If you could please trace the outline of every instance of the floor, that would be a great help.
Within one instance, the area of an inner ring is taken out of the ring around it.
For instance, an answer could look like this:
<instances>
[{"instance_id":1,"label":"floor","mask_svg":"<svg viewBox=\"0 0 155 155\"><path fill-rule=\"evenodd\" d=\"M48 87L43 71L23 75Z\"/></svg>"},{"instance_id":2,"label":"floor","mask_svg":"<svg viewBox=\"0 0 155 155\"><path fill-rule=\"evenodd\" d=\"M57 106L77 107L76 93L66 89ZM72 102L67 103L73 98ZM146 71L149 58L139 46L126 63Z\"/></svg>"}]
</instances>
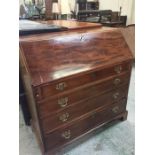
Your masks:
<instances>
[{"instance_id":1,"label":"floor","mask_svg":"<svg viewBox=\"0 0 155 155\"><path fill-rule=\"evenodd\" d=\"M128 99L127 108L128 112L129 112L127 121L121 122L118 123L108 128L99 134L96 135L91 138L83 143L79 145L75 148L65 153L62 154L64 155L134 155L134 136L135 130L134 132L135 114L135 104L134 106L135 100L134 101L135 96L135 92L134 90L135 82L134 84L135 78L135 70L133 66L131 81L130 86ZM20 120L19 125L19 139L20 147L19 151L20 155L41 155L40 151L35 138L34 134L29 126L25 126L21 110L20 109L19 116Z\"/></svg>"}]
</instances>

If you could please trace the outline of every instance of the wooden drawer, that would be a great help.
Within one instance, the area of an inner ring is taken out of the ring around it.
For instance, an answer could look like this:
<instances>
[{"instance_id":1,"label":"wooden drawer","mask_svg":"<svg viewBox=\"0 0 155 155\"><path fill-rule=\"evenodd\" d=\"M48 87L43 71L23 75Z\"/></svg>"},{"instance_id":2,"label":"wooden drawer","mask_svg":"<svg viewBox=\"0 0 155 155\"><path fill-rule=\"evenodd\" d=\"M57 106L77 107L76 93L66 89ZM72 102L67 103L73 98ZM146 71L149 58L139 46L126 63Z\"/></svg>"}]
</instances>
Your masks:
<instances>
[{"instance_id":1,"label":"wooden drawer","mask_svg":"<svg viewBox=\"0 0 155 155\"><path fill-rule=\"evenodd\" d=\"M111 92L104 94L96 96L83 102L79 102L79 103L64 110L59 113L55 113L46 118L42 119L43 132L47 134L54 130L61 127L62 126L66 125L68 123L77 119L80 119L78 118L88 114L89 113L90 113L96 109L100 108L107 105L115 104L118 102L123 102L125 105L127 98L127 93L128 87L123 87L118 90L115 90Z\"/></svg>"},{"instance_id":2,"label":"wooden drawer","mask_svg":"<svg viewBox=\"0 0 155 155\"><path fill-rule=\"evenodd\" d=\"M91 84L96 81L99 80L103 80L103 79L114 75L118 75L123 72L128 71L129 71L131 67L131 63L127 62L125 62L125 63L113 66L114 67L107 68L83 75L79 75L75 77L70 78L63 80L59 80L55 82L42 86L35 87L34 90L34 95L37 101L44 99L45 99L56 94L57 94L61 93L65 91L74 89L78 87L80 87L87 84Z\"/></svg>"},{"instance_id":3,"label":"wooden drawer","mask_svg":"<svg viewBox=\"0 0 155 155\"><path fill-rule=\"evenodd\" d=\"M83 134L84 134L90 130L101 124L111 120L116 116L125 111L126 107L126 104L122 103L120 103L118 104L112 105L107 108L100 109L99 111L95 111L89 115L87 115L84 119L84 117L80 120L77 121L73 124L66 127L61 128L51 133L52 134L45 135L45 144L47 149L49 149L57 147L66 143Z\"/></svg>"},{"instance_id":4,"label":"wooden drawer","mask_svg":"<svg viewBox=\"0 0 155 155\"><path fill-rule=\"evenodd\" d=\"M92 86L87 87L83 89L77 90L79 91L75 91L68 93L66 93L62 95L57 96L53 99L48 100L38 103L38 107L39 113L40 118L43 118L48 116L58 111L61 111L65 109L70 106L71 106L82 100L85 100L99 94L106 92L110 90L115 89L123 85L124 85L128 85L130 76L129 72L127 75L126 73L122 75L109 78L102 82L94 85ZM116 79L120 79L120 83L119 83L115 85L114 83ZM127 86L126 87L126 89L128 89Z\"/></svg>"}]
</instances>

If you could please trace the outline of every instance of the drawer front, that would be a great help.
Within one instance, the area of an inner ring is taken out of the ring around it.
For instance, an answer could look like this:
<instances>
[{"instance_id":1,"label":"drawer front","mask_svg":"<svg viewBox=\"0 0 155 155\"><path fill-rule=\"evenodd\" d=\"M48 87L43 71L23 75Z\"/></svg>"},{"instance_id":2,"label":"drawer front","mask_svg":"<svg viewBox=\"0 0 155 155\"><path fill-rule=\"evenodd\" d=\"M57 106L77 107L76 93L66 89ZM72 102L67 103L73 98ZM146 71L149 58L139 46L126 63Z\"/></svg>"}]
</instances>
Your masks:
<instances>
[{"instance_id":1,"label":"drawer front","mask_svg":"<svg viewBox=\"0 0 155 155\"><path fill-rule=\"evenodd\" d=\"M58 96L53 99L48 100L38 103L38 108L41 119L42 118L49 116L52 113L58 111L60 111L67 108L68 107L73 105L80 101L84 100L107 91L114 89L116 89L122 85L127 85L129 82L130 74L128 73L129 74L125 74L118 76L112 77L102 82L92 86L87 87L83 89L78 90L70 93L66 93ZM118 80L120 80L120 84L119 82ZM118 83L114 83L118 81Z\"/></svg>"},{"instance_id":2,"label":"drawer front","mask_svg":"<svg viewBox=\"0 0 155 155\"><path fill-rule=\"evenodd\" d=\"M64 144L85 133L103 123L105 123L110 120L111 120L116 116L121 113L125 111L126 107L127 106L123 103L119 103L119 104L109 106L109 108L104 109L100 109L100 111L92 113L88 116L77 121L73 124L67 127L64 127L57 130L51 133L52 134L45 135L45 144L47 149L51 149L59 146Z\"/></svg>"},{"instance_id":3,"label":"drawer front","mask_svg":"<svg viewBox=\"0 0 155 155\"><path fill-rule=\"evenodd\" d=\"M59 128L76 119L80 119L78 118L88 114L89 113L90 113L96 109L98 109L107 105L115 104L119 102L121 102L125 104L127 99L127 87L124 87L118 90L115 90L111 92L101 95L95 97L90 99L83 102L80 102L74 106L70 106L70 107L58 113L53 114L46 118L42 119L42 124L44 132L44 133L48 134L49 133L57 128Z\"/></svg>"},{"instance_id":4,"label":"drawer front","mask_svg":"<svg viewBox=\"0 0 155 155\"><path fill-rule=\"evenodd\" d=\"M91 84L93 82L97 80L101 80L110 76L117 75L121 74L122 72L129 71L131 67L131 63L128 62L127 64L127 62L125 63L111 67L112 68L107 68L102 70L96 71L92 73L87 74L64 80L59 80L58 82L54 82L50 84L47 85L34 88L34 95L37 101L44 99L45 99L56 94L57 94L61 93L65 91L74 89L78 87L80 87L87 84Z\"/></svg>"}]
</instances>

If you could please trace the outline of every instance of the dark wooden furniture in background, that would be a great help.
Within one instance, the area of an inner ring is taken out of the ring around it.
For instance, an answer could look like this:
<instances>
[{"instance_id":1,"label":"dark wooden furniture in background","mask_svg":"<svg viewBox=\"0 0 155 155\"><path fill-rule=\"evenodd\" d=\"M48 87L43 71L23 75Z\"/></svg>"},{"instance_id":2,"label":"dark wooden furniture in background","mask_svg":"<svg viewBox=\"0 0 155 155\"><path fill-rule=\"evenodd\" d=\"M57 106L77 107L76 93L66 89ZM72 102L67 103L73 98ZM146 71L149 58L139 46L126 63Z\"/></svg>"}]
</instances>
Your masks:
<instances>
[{"instance_id":1,"label":"dark wooden furniture in background","mask_svg":"<svg viewBox=\"0 0 155 155\"><path fill-rule=\"evenodd\" d=\"M92 2L85 0L77 0L77 3L79 7L79 11L82 10L98 10L99 8L99 2L97 1L90 1Z\"/></svg>"},{"instance_id":2,"label":"dark wooden furniture in background","mask_svg":"<svg viewBox=\"0 0 155 155\"><path fill-rule=\"evenodd\" d=\"M99 22L100 15L99 6L99 2L97 1L88 2L87 0L77 0L78 8L77 19L80 21L86 21L87 23L87 19L90 18L91 18L90 20L91 22L95 22L95 23Z\"/></svg>"},{"instance_id":3,"label":"dark wooden furniture in background","mask_svg":"<svg viewBox=\"0 0 155 155\"><path fill-rule=\"evenodd\" d=\"M96 23L100 23L104 26L116 27L117 26L126 26L127 16L120 16L119 18L119 12L114 12L111 10L83 10L79 11L77 15L77 19L78 21L89 22Z\"/></svg>"},{"instance_id":4,"label":"dark wooden furniture in background","mask_svg":"<svg viewBox=\"0 0 155 155\"><path fill-rule=\"evenodd\" d=\"M92 22L99 23L100 21L100 16L101 18L100 13L100 11L98 10L81 10L83 11L79 11L77 15L77 20L79 21Z\"/></svg>"},{"instance_id":5,"label":"dark wooden furniture in background","mask_svg":"<svg viewBox=\"0 0 155 155\"><path fill-rule=\"evenodd\" d=\"M32 121L31 122L42 151L44 155L53 155L55 151L57 151L66 146L85 136L106 124L117 119L125 120L127 116L126 105L133 57L120 31L116 29L110 29L102 28L97 25L96 28L85 29L84 26L82 29L36 35L20 37L20 66L30 108L32 117Z\"/></svg>"},{"instance_id":6,"label":"dark wooden furniture in background","mask_svg":"<svg viewBox=\"0 0 155 155\"><path fill-rule=\"evenodd\" d=\"M99 10L99 2L97 1L87 2L87 0L78 0L77 2L79 6L79 9L77 15L77 20L80 21L87 22L100 23L104 26L116 27L125 26L126 26L127 16L120 16L120 12L114 12L111 10Z\"/></svg>"},{"instance_id":7,"label":"dark wooden furniture in background","mask_svg":"<svg viewBox=\"0 0 155 155\"><path fill-rule=\"evenodd\" d=\"M45 13L46 19L51 19L52 17L52 1L54 0L45 0L45 4L46 12Z\"/></svg>"},{"instance_id":8,"label":"dark wooden furniture in background","mask_svg":"<svg viewBox=\"0 0 155 155\"><path fill-rule=\"evenodd\" d=\"M101 18L100 22L103 26L118 27L122 27L120 26L124 27L123 26L125 27L126 26L127 16L122 16L118 15L121 13L117 12L114 12L110 10L104 10L102 11L101 12Z\"/></svg>"}]
</instances>

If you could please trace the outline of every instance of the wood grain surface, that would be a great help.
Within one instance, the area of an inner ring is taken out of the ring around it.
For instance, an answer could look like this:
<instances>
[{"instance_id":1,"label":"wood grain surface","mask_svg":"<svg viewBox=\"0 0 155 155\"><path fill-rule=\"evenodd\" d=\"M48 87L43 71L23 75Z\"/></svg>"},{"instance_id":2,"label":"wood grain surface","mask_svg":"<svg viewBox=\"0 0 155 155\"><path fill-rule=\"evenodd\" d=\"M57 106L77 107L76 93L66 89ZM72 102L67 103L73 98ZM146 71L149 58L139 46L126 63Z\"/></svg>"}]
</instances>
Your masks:
<instances>
[{"instance_id":1,"label":"wood grain surface","mask_svg":"<svg viewBox=\"0 0 155 155\"><path fill-rule=\"evenodd\" d=\"M88 72L101 67L118 63L127 60L131 60L132 56L128 47L121 33L117 30L109 32L104 32L100 29L91 31L83 32L68 32L66 36L66 32L60 33L56 33L53 37L52 34L48 40L34 41L20 41L21 48L24 53L28 66L27 66L31 75L32 81L32 85L36 86L67 77L74 75Z\"/></svg>"}]
</instances>

